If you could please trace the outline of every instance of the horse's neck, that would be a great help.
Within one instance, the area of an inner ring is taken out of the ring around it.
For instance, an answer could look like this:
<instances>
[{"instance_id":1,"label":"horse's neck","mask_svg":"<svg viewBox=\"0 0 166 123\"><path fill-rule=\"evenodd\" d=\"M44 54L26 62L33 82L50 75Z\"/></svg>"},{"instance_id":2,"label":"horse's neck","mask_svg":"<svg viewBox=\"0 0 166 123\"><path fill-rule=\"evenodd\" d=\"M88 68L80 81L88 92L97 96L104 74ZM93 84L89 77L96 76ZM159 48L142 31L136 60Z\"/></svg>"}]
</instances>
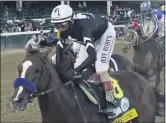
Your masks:
<instances>
[{"instance_id":1,"label":"horse's neck","mask_svg":"<svg viewBox=\"0 0 166 123\"><path fill-rule=\"evenodd\" d=\"M71 93L69 89L65 86L58 88L51 92L46 95L42 96L38 98L39 102L39 104L42 116L42 119L48 121L65 121L65 119L64 115L61 115L65 112L70 112L70 106L72 102L71 99L73 95ZM51 70L50 68L50 73L52 77L50 82L49 89L58 87L58 86L63 84L61 82L56 71L52 68ZM55 113L54 115L52 114Z\"/></svg>"},{"instance_id":2,"label":"horse's neck","mask_svg":"<svg viewBox=\"0 0 166 123\"><path fill-rule=\"evenodd\" d=\"M146 55L148 52L149 50L150 52L151 47L153 42L151 40L143 41L146 40L139 35L138 36L138 40L140 40L138 42L139 44L135 46L134 47L134 51L140 53L138 54L142 54ZM142 41L142 42L141 43L141 41Z\"/></svg>"},{"instance_id":3,"label":"horse's neck","mask_svg":"<svg viewBox=\"0 0 166 123\"><path fill-rule=\"evenodd\" d=\"M151 60L151 55L149 55L150 51L151 51L151 47L153 42L147 41L144 42L139 44L135 46L134 47L134 51L133 62L138 63L145 64L145 61L149 63L150 58Z\"/></svg>"},{"instance_id":4,"label":"horse's neck","mask_svg":"<svg viewBox=\"0 0 166 123\"><path fill-rule=\"evenodd\" d=\"M55 100L54 98L58 99L55 97L57 96L49 95L51 94L47 95L46 95L38 98L40 109L43 123L44 122L51 122L55 121L53 122L64 121L60 119L66 118L61 116L64 116L62 115L64 111L64 110L61 109L61 104L56 101ZM52 100L51 98L52 96Z\"/></svg>"}]
</instances>

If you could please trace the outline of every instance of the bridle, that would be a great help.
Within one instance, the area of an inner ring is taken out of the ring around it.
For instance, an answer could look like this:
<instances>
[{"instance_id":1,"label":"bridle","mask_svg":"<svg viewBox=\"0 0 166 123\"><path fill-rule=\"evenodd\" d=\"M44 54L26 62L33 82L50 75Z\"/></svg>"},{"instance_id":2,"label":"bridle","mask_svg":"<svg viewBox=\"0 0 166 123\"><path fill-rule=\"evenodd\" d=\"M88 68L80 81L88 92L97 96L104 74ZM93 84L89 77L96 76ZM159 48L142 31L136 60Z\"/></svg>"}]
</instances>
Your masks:
<instances>
[{"instance_id":1,"label":"bridle","mask_svg":"<svg viewBox=\"0 0 166 123\"><path fill-rule=\"evenodd\" d=\"M128 49L130 49L132 47L136 46L149 40L150 39L152 38L147 38L141 41L139 41L138 34L135 30L128 30L127 34L128 33L130 32L134 33L134 35L132 41L127 41L123 40L123 43L126 44Z\"/></svg>"},{"instance_id":2,"label":"bridle","mask_svg":"<svg viewBox=\"0 0 166 123\"><path fill-rule=\"evenodd\" d=\"M127 33L127 35L131 33L128 32L130 32L134 33L132 40L133 41L129 41L123 40L124 44L126 44L129 49L137 44L138 44L138 35L136 31L132 30L128 30Z\"/></svg>"},{"instance_id":3,"label":"bridle","mask_svg":"<svg viewBox=\"0 0 166 123\"><path fill-rule=\"evenodd\" d=\"M38 87L36 88L39 88L42 82L42 76L44 71L46 71L48 73L49 77L49 79L47 83L48 83L47 86L48 88L49 83L50 85L52 80L53 82L52 77L52 76L47 67L46 63L43 59L38 56L34 56L37 58L43 63L42 70L39 80L36 86ZM64 84L62 84L50 89L46 89L46 91L39 92L37 91L28 98L32 98L30 99L38 97L40 96L43 96L51 92L56 90L57 89L67 85L71 83L73 81L70 81ZM33 56L31 55L30 55L28 56Z\"/></svg>"}]
</instances>

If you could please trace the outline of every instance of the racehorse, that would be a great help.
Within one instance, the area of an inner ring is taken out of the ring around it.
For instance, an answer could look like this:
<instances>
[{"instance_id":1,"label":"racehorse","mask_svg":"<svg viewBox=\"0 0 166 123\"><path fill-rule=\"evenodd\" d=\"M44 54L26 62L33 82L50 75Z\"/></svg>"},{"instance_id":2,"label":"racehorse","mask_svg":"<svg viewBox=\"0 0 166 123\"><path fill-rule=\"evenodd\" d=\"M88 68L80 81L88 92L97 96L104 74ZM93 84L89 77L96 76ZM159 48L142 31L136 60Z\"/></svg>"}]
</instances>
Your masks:
<instances>
[{"instance_id":1,"label":"racehorse","mask_svg":"<svg viewBox=\"0 0 166 123\"><path fill-rule=\"evenodd\" d=\"M123 40L126 45L125 46L123 49L123 53L127 53L132 47L134 52L133 60L133 64L135 68L135 72L136 72L148 79L154 75L156 76L155 81L155 85L154 90L157 100L157 115L160 116L164 116L165 108L164 109L165 105L164 95L163 93L158 87L160 84L160 74L164 65L165 60L164 55L165 54L161 54L159 50L156 46L156 43L154 39L152 39L146 40L135 31L133 30L128 30L128 31L125 35Z\"/></svg>"},{"instance_id":2,"label":"racehorse","mask_svg":"<svg viewBox=\"0 0 166 123\"><path fill-rule=\"evenodd\" d=\"M97 122L108 123L108 118L104 115L99 115L96 111L98 107L94 104L89 101L81 89L80 89L71 81L64 83L61 81L57 72L58 70L54 68L52 64L47 57L49 53L48 51L42 52L30 52L31 50L27 52L26 57L18 67L19 77L14 81L13 85L15 89L14 93L12 97L13 107L18 110L22 111L26 109L28 103L32 102L34 97L38 97L39 104L41 112L42 118L42 122L78 122L82 123ZM135 123L142 122L155 122L156 104L155 96L153 90L149 85L146 79L138 74L133 72L116 71L118 72L113 72L109 75L118 80L120 86L127 92L129 97L132 104L135 108L138 114L137 118L130 120ZM98 91L98 95L103 102L102 94L97 84L91 83ZM129 114L131 115L126 117L130 117L134 114ZM122 105L124 109L126 105Z\"/></svg>"},{"instance_id":3,"label":"racehorse","mask_svg":"<svg viewBox=\"0 0 166 123\"><path fill-rule=\"evenodd\" d=\"M164 54L160 54L159 50L156 47L156 43L154 39L152 38L147 40L142 37L143 36L138 35L138 34L136 31L132 30L128 30L128 31L124 37L124 39L123 40L126 45L123 49L123 52L126 53L127 53L129 49L133 48L134 51L133 62L136 72L137 72L142 75L146 78L148 79L154 75L156 76L155 85L156 89L159 86L160 82L160 74L164 65Z\"/></svg>"}]
</instances>

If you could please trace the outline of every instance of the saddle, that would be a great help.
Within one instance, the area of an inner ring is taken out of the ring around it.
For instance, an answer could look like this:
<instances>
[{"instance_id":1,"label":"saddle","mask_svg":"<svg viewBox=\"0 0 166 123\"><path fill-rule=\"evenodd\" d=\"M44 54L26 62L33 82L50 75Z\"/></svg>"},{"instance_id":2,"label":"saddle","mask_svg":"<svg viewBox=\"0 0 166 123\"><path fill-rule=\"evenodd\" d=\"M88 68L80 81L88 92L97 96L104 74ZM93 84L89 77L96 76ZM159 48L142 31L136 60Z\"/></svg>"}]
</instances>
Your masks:
<instances>
[{"instance_id":1,"label":"saddle","mask_svg":"<svg viewBox=\"0 0 166 123\"><path fill-rule=\"evenodd\" d=\"M95 65L92 64L90 68L87 69L94 72L94 74L93 75L89 77L85 75L83 76L87 79L85 80L84 81L84 86L82 85L80 85L80 87L91 101L92 102L97 105L99 105L100 108L101 105L105 105L103 103L107 100L101 98L104 96L98 93L100 93L105 94L104 90L103 90L101 81L100 76L96 73L95 69ZM117 71L118 71L118 66L116 62L112 57L110 60L110 63L109 63L111 67L109 68L108 72ZM87 87L86 89L83 87ZM90 93L92 94L87 94ZM99 97L97 96L100 95ZM102 101L104 100L104 102ZM88 91L90 92L87 92Z\"/></svg>"},{"instance_id":2,"label":"saddle","mask_svg":"<svg viewBox=\"0 0 166 123\"><path fill-rule=\"evenodd\" d=\"M92 102L97 105L99 105L99 107L105 104L102 103L106 103L106 99L102 98L106 96L103 96L105 93L104 89L103 89L100 77L97 73L94 73L89 79L85 80L83 80L84 86L80 85L80 87L84 92L86 95L91 101ZM89 91L90 94L89 95L87 91ZM83 87L87 87L86 89Z\"/></svg>"},{"instance_id":3,"label":"saddle","mask_svg":"<svg viewBox=\"0 0 166 123\"><path fill-rule=\"evenodd\" d=\"M79 86L84 93L89 99L93 104L97 105L100 110L102 106L102 108L105 107L106 101L106 99L102 97L106 97L102 95L106 94L105 93L104 89L103 89L100 77L97 73L94 73L90 78L86 80L81 80L84 81L80 84L79 85Z\"/></svg>"},{"instance_id":4,"label":"saddle","mask_svg":"<svg viewBox=\"0 0 166 123\"><path fill-rule=\"evenodd\" d=\"M110 78L111 80L113 85L114 91L115 102L116 110L116 114L115 116L107 115L108 120L116 123L124 121L127 122L130 120L135 118L138 117L137 111L136 111L135 107L134 107L129 99L128 95L123 88L121 88L117 80L111 77ZM104 89L102 87L100 76L96 73L95 72L89 79L85 80L83 80L82 84L79 85L81 89L88 98L93 104L97 105L99 110L102 108L100 107L105 108L106 106L106 100L103 95L105 94ZM129 115L133 114L133 118L132 116L130 119L126 117ZM84 85L84 86L82 85L83 83Z\"/></svg>"}]
</instances>

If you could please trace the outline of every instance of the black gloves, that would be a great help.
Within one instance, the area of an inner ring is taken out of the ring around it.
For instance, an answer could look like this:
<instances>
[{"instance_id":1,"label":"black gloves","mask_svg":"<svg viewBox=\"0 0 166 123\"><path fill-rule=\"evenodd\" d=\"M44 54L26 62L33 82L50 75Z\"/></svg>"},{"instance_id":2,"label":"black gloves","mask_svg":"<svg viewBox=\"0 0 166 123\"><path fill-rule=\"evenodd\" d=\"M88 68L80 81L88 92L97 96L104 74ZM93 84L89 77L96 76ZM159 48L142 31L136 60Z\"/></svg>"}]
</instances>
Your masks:
<instances>
[{"instance_id":1,"label":"black gloves","mask_svg":"<svg viewBox=\"0 0 166 123\"><path fill-rule=\"evenodd\" d=\"M67 79L69 82L71 80L72 81L78 78L81 78L81 74L79 73L78 73L77 69L71 69L73 70L66 71L64 75Z\"/></svg>"}]
</instances>

